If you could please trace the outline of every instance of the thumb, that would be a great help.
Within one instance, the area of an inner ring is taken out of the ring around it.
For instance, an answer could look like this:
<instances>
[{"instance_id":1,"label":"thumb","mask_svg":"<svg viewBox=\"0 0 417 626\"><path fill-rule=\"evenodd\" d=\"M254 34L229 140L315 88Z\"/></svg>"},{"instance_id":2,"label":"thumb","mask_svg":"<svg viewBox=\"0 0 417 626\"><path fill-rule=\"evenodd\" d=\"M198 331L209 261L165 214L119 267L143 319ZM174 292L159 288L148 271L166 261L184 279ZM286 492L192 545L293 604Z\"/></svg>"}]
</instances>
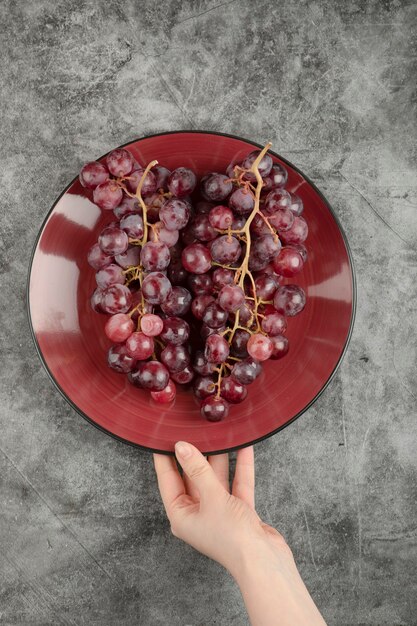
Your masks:
<instances>
[{"instance_id":1,"label":"thumb","mask_svg":"<svg viewBox=\"0 0 417 626\"><path fill-rule=\"evenodd\" d=\"M198 490L202 499L208 494L211 498L215 492L222 491L222 487L212 468L206 459L196 447L189 443L181 441L176 443L175 448L176 457L183 470L187 476L194 484Z\"/></svg>"}]
</instances>

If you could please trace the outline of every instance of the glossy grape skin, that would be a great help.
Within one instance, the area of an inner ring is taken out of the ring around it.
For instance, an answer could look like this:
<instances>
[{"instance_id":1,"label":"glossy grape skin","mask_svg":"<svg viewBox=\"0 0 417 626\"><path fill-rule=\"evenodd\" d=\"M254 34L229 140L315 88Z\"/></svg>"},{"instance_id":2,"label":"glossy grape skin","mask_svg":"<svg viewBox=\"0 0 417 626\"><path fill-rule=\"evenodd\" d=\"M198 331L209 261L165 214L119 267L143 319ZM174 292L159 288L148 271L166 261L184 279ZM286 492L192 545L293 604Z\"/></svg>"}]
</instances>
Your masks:
<instances>
[{"instance_id":1,"label":"glossy grape skin","mask_svg":"<svg viewBox=\"0 0 417 626\"><path fill-rule=\"evenodd\" d=\"M213 271L212 275L212 279L213 287L219 290L226 285L233 284L234 280L234 272L228 269L219 267Z\"/></svg>"},{"instance_id":2,"label":"glossy grape skin","mask_svg":"<svg viewBox=\"0 0 417 626\"><path fill-rule=\"evenodd\" d=\"M306 302L306 298L304 290L300 287L296 285L283 285L276 291L273 302L274 308L280 313L289 317L293 317L299 313L304 309Z\"/></svg>"},{"instance_id":3,"label":"glossy grape skin","mask_svg":"<svg viewBox=\"0 0 417 626\"><path fill-rule=\"evenodd\" d=\"M197 320L202 320L205 311L207 307L210 303L214 302L214 297L210 295L203 294L203 295L196 296L193 300L191 305L191 309L192 313Z\"/></svg>"},{"instance_id":4,"label":"glossy grape skin","mask_svg":"<svg viewBox=\"0 0 417 626\"><path fill-rule=\"evenodd\" d=\"M247 343L250 337L250 333L242 329L237 329L234 334L231 344L231 352L232 356L240 358L245 358L248 356L247 347Z\"/></svg>"},{"instance_id":5,"label":"glossy grape skin","mask_svg":"<svg viewBox=\"0 0 417 626\"><path fill-rule=\"evenodd\" d=\"M206 308L203 314L202 318L204 323L211 328L218 329L226 323L228 317L228 313L221 308L217 302L211 302Z\"/></svg>"},{"instance_id":6,"label":"glossy grape skin","mask_svg":"<svg viewBox=\"0 0 417 626\"><path fill-rule=\"evenodd\" d=\"M127 250L129 243L127 234L122 230L113 226L107 226L101 233L98 238L98 243L102 251L107 255L112 255L112 256L120 254Z\"/></svg>"},{"instance_id":7,"label":"glossy grape skin","mask_svg":"<svg viewBox=\"0 0 417 626\"><path fill-rule=\"evenodd\" d=\"M261 271L266 268L270 261L268 257L262 257L256 254L256 250L252 249L249 256L249 268L252 273L255 272Z\"/></svg>"},{"instance_id":8,"label":"glossy grape skin","mask_svg":"<svg viewBox=\"0 0 417 626\"><path fill-rule=\"evenodd\" d=\"M129 267L135 266L139 265L140 261L140 248L137 246L131 246L123 253L115 256L115 260L119 266L126 270Z\"/></svg>"},{"instance_id":9,"label":"glossy grape skin","mask_svg":"<svg viewBox=\"0 0 417 626\"><path fill-rule=\"evenodd\" d=\"M116 343L120 343L124 342L130 338L136 327L136 323L133 321L132 316L122 313L118 313L108 317L104 330L107 338ZM127 353L133 357L129 352Z\"/></svg>"},{"instance_id":10,"label":"glossy grape skin","mask_svg":"<svg viewBox=\"0 0 417 626\"><path fill-rule=\"evenodd\" d=\"M281 244L279 239L275 234L275 236L270 233L260 236L252 242L251 250L251 254L258 257L261 260L267 260L267 263L278 254L281 248Z\"/></svg>"},{"instance_id":11,"label":"glossy grape skin","mask_svg":"<svg viewBox=\"0 0 417 626\"><path fill-rule=\"evenodd\" d=\"M228 202L230 208L239 216L248 215L251 213L255 205L255 200L253 194L249 191L243 188L237 188L231 195Z\"/></svg>"},{"instance_id":12,"label":"glossy grape skin","mask_svg":"<svg viewBox=\"0 0 417 626\"><path fill-rule=\"evenodd\" d=\"M90 304L93 311L97 313L105 313L105 312L102 307L102 304L103 292L101 289L97 288L92 294L90 300Z\"/></svg>"},{"instance_id":13,"label":"glossy grape skin","mask_svg":"<svg viewBox=\"0 0 417 626\"><path fill-rule=\"evenodd\" d=\"M254 306L252 301L245 301L239 309L239 320L241 324L250 326L251 320L252 318L253 320L253 308Z\"/></svg>"},{"instance_id":14,"label":"glossy grape skin","mask_svg":"<svg viewBox=\"0 0 417 626\"><path fill-rule=\"evenodd\" d=\"M270 338L273 336L281 335L286 332L287 324L285 317L281 314L277 312L272 313L266 314L262 321L261 326L263 331L267 333Z\"/></svg>"},{"instance_id":15,"label":"glossy grape skin","mask_svg":"<svg viewBox=\"0 0 417 626\"><path fill-rule=\"evenodd\" d=\"M112 151L107 155L106 160L107 167L111 174L116 177L121 177L126 176L132 172L134 165L134 161L131 153L126 150L127 149L119 148Z\"/></svg>"},{"instance_id":16,"label":"glossy grape skin","mask_svg":"<svg viewBox=\"0 0 417 626\"><path fill-rule=\"evenodd\" d=\"M263 190L268 191L280 187L284 187L288 179L288 172L284 167L279 164L275 163L272 168L269 174L263 177L264 185Z\"/></svg>"},{"instance_id":17,"label":"glossy grape skin","mask_svg":"<svg viewBox=\"0 0 417 626\"><path fill-rule=\"evenodd\" d=\"M236 312L241 306L245 301L245 294L242 288L237 285L231 284L233 285L225 285L220 291L218 295L218 303L225 311L230 312Z\"/></svg>"},{"instance_id":18,"label":"glossy grape skin","mask_svg":"<svg viewBox=\"0 0 417 626\"><path fill-rule=\"evenodd\" d=\"M176 387L173 381L170 379L167 385L163 390L159 391L151 391L150 394L153 400L159 404L167 404L172 403L176 396Z\"/></svg>"},{"instance_id":19,"label":"glossy grape skin","mask_svg":"<svg viewBox=\"0 0 417 626\"><path fill-rule=\"evenodd\" d=\"M120 229L124 231L130 238L135 239L142 239L144 232L144 228L142 216L138 214L129 214L120 219Z\"/></svg>"},{"instance_id":20,"label":"glossy grape skin","mask_svg":"<svg viewBox=\"0 0 417 626\"><path fill-rule=\"evenodd\" d=\"M232 226L232 230L234 230L239 231L243 229L245 225L247 220L246 217L242 216L237 216L235 215L233 219Z\"/></svg>"},{"instance_id":21,"label":"glossy grape skin","mask_svg":"<svg viewBox=\"0 0 417 626\"><path fill-rule=\"evenodd\" d=\"M155 225L155 232L152 228L149 233L149 240L153 242L157 242L158 241L165 244L170 248L176 245L178 241L179 237L179 231L175 230L171 231L165 228L162 222L156 222Z\"/></svg>"},{"instance_id":22,"label":"glossy grape skin","mask_svg":"<svg viewBox=\"0 0 417 626\"><path fill-rule=\"evenodd\" d=\"M185 269L180 260L175 262L171 262L168 268L168 276L170 280L173 285L183 285L186 281L189 273Z\"/></svg>"},{"instance_id":23,"label":"glossy grape skin","mask_svg":"<svg viewBox=\"0 0 417 626\"><path fill-rule=\"evenodd\" d=\"M233 214L232 210L228 207L221 205L219 205L211 209L208 218L211 225L214 229L225 230L232 227L233 219Z\"/></svg>"},{"instance_id":24,"label":"glossy grape skin","mask_svg":"<svg viewBox=\"0 0 417 626\"><path fill-rule=\"evenodd\" d=\"M193 386L193 390L196 397L200 399L204 399L215 394L216 390L214 383L211 377L207 376L200 376L195 379Z\"/></svg>"},{"instance_id":25,"label":"glossy grape skin","mask_svg":"<svg viewBox=\"0 0 417 626\"><path fill-rule=\"evenodd\" d=\"M302 214L304 207L303 208L303 203L300 197L296 194L290 192L291 200L290 210L295 216L299 216Z\"/></svg>"},{"instance_id":26,"label":"glossy grape skin","mask_svg":"<svg viewBox=\"0 0 417 626\"><path fill-rule=\"evenodd\" d=\"M188 203L182 200L175 198L171 198L162 205L159 211L159 217L160 219L168 230L182 230L187 224L191 215Z\"/></svg>"},{"instance_id":27,"label":"glossy grape skin","mask_svg":"<svg viewBox=\"0 0 417 626\"><path fill-rule=\"evenodd\" d=\"M170 174L171 176L171 171L165 167L158 164L151 168L156 180L157 189L168 189L167 185Z\"/></svg>"},{"instance_id":28,"label":"glossy grape skin","mask_svg":"<svg viewBox=\"0 0 417 626\"><path fill-rule=\"evenodd\" d=\"M145 277L142 284L142 293L145 300L151 304L160 304L164 302L170 294L172 290L172 286L168 278L162 272L152 272Z\"/></svg>"},{"instance_id":29,"label":"glossy grape skin","mask_svg":"<svg viewBox=\"0 0 417 626\"><path fill-rule=\"evenodd\" d=\"M289 193L285 189L279 188L273 190L266 196L262 211L266 215L273 215L276 211L286 209L290 209L291 203L291 197Z\"/></svg>"},{"instance_id":30,"label":"glossy grape skin","mask_svg":"<svg viewBox=\"0 0 417 626\"><path fill-rule=\"evenodd\" d=\"M122 313L126 313L130 308L132 300L132 295L127 285L115 284L104 290L101 305L104 311L111 314Z\"/></svg>"},{"instance_id":31,"label":"glossy grape skin","mask_svg":"<svg viewBox=\"0 0 417 626\"><path fill-rule=\"evenodd\" d=\"M273 164L272 158L269 154L265 154L259 162L258 167L259 174L263 177L267 176L270 172L272 168ZM242 164L242 168L250 170L257 157L259 156L260 152L259 150L252 151L243 161ZM252 177L255 178L255 176L252 172Z\"/></svg>"},{"instance_id":32,"label":"glossy grape skin","mask_svg":"<svg viewBox=\"0 0 417 626\"><path fill-rule=\"evenodd\" d=\"M299 273L303 269L304 263L300 253L293 248L285 247L281 249L281 250L278 256L273 259L273 266L276 273L285 277L291 277Z\"/></svg>"},{"instance_id":33,"label":"glossy grape skin","mask_svg":"<svg viewBox=\"0 0 417 626\"><path fill-rule=\"evenodd\" d=\"M169 381L169 373L166 367L161 363L157 361L147 361L149 362L139 363L137 367L138 377L139 382L142 387L151 391L162 391L167 385Z\"/></svg>"},{"instance_id":34,"label":"glossy grape skin","mask_svg":"<svg viewBox=\"0 0 417 626\"><path fill-rule=\"evenodd\" d=\"M289 342L286 336L281 335L277 335L270 338L273 345L272 353L270 358L273 360L277 360L283 357L288 353L289 349Z\"/></svg>"},{"instance_id":35,"label":"glossy grape skin","mask_svg":"<svg viewBox=\"0 0 417 626\"><path fill-rule=\"evenodd\" d=\"M268 216L269 223L281 234L289 230L294 222L294 215L288 207L287 209L279 209L273 214Z\"/></svg>"},{"instance_id":36,"label":"glossy grape skin","mask_svg":"<svg viewBox=\"0 0 417 626\"><path fill-rule=\"evenodd\" d=\"M204 242L210 241L216 238L218 234L214 227L210 224L209 215L205 214L197 214L194 219L191 225L191 229L193 234L197 240Z\"/></svg>"},{"instance_id":37,"label":"glossy grape skin","mask_svg":"<svg viewBox=\"0 0 417 626\"><path fill-rule=\"evenodd\" d=\"M171 378L176 382L182 385L185 385L191 382L194 378L194 372L191 366L192 365L189 365L179 372L171 374Z\"/></svg>"},{"instance_id":38,"label":"glossy grape skin","mask_svg":"<svg viewBox=\"0 0 417 626\"><path fill-rule=\"evenodd\" d=\"M286 246L287 247L295 249L301 256L305 265L306 262L308 257L308 253L306 247L302 244L291 243L287 243Z\"/></svg>"},{"instance_id":39,"label":"glossy grape skin","mask_svg":"<svg viewBox=\"0 0 417 626\"><path fill-rule=\"evenodd\" d=\"M138 388L142 388L142 387L139 380L139 374L137 370L136 369L132 369L129 373L128 371L127 377L130 383L136 387Z\"/></svg>"},{"instance_id":40,"label":"glossy grape skin","mask_svg":"<svg viewBox=\"0 0 417 626\"><path fill-rule=\"evenodd\" d=\"M211 294L213 290L213 286L212 279L209 273L204 274L189 274L187 282L189 288L195 296L207 294L207 295Z\"/></svg>"},{"instance_id":41,"label":"glossy grape skin","mask_svg":"<svg viewBox=\"0 0 417 626\"><path fill-rule=\"evenodd\" d=\"M218 422L227 417L229 410L229 406L226 400L222 398L217 398L214 396L210 396L202 401L200 411L201 415L209 421L214 422Z\"/></svg>"},{"instance_id":42,"label":"glossy grape skin","mask_svg":"<svg viewBox=\"0 0 417 626\"><path fill-rule=\"evenodd\" d=\"M134 358L138 360L145 360L149 358L153 353L155 348L153 338L146 335L142 332L134 332L126 339L126 348L129 354Z\"/></svg>"},{"instance_id":43,"label":"glossy grape skin","mask_svg":"<svg viewBox=\"0 0 417 626\"><path fill-rule=\"evenodd\" d=\"M111 368L120 373L126 373L130 372L133 368L135 364L135 359L130 356L127 351L126 346L122 344L118 344L111 347L108 352L107 358L108 364Z\"/></svg>"},{"instance_id":44,"label":"glossy grape skin","mask_svg":"<svg viewBox=\"0 0 417 626\"><path fill-rule=\"evenodd\" d=\"M170 175L167 182L168 189L175 197L180 198L190 195L193 191L196 185L197 180L193 171L188 168L180 167L174 170Z\"/></svg>"},{"instance_id":45,"label":"glossy grape skin","mask_svg":"<svg viewBox=\"0 0 417 626\"><path fill-rule=\"evenodd\" d=\"M121 203L112 210L117 219L120 220L128 215L135 214L133 213L141 214L142 210L137 199L138 198L133 198L128 196L124 196Z\"/></svg>"},{"instance_id":46,"label":"glossy grape skin","mask_svg":"<svg viewBox=\"0 0 417 626\"><path fill-rule=\"evenodd\" d=\"M270 338L263 335L259 333L255 333L249 338L247 345L247 350L250 356L254 359L260 362L267 360L271 355L273 347Z\"/></svg>"},{"instance_id":47,"label":"glossy grape skin","mask_svg":"<svg viewBox=\"0 0 417 626\"><path fill-rule=\"evenodd\" d=\"M161 308L164 313L169 316L183 316L190 310L192 299L192 295L186 288L179 286L174 286L171 293L161 305Z\"/></svg>"},{"instance_id":48,"label":"glossy grape skin","mask_svg":"<svg viewBox=\"0 0 417 626\"><path fill-rule=\"evenodd\" d=\"M227 235L222 235L215 240L209 243L210 250L213 261L225 265L231 264L239 260L242 250L239 242L234 236L230 237Z\"/></svg>"},{"instance_id":49,"label":"glossy grape skin","mask_svg":"<svg viewBox=\"0 0 417 626\"><path fill-rule=\"evenodd\" d=\"M106 167L102 163L95 161L91 161L93 162L86 163L82 168L79 175L79 179L81 184L84 188L90 189L94 189L100 184L106 182L109 178L109 173Z\"/></svg>"},{"instance_id":50,"label":"glossy grape skin","mask_svg":"<svg viewBox=\"0 0 417 626\"><path fill-rule=\"evenodd\" d=\"M250 225L250 232L257 237L271 233L271 231L267 224L260 214L256 214Z\"/></svg>"},{"instance_id":51,"label":"glossy grape skin","mask_svg":"<svg viewBox=\"0 0 417 626\"><path fill-rule=\"evenodd\" d=\"M154 193L144 198L144 202L147 208L147 221L150 223L155 223L160 221L159 212L163 204L167 201L165 197L161 194L157 193Z\"/></svg>"},{"instance_id":52,"label":"glossy grape skin","mask_svg":"<svg viewBox=\"0 0 417 626\"><path fill-rule=\"evenodd\" d=\"M157 185L156 178L152 171L148 171L148 172L143 182L141 190L141 197L149 196L155 193L157 189ZM126 185L128 189L131 193L136 194L138 186L145 171L143 168L139 168L131 173L126 181Z\"/></svg>"},{"instance_id":53,"label":"glossy grape skin","mask_svg":"<svg viewBox=\"0 0 417 626\"><path fill-rule=\"evenodd\" d=\"M140 327L143 334L149 337L159 336L162 331L163 327L163 320L158 316L154 314L148 313L141 318L140 323Z\"/></svg>"},{"instance_id":54,"label":"glossy grape skin","mask_svg":"<svg viewBox=\"0 0 417 626\"><path fill-rule=\"evenodd\" d=\"M113 256L105 254L101 249L98 243L95 243L90 249L87 256L87 259L90 266L97 270L99 270L107 266L113 262Z\"/></svg>"},{"instance_id":55,"label":"glossy grape skin","mask_svg":"<svg viewBox=\"0 0 417 626\"><path fill-rule=\"evenodd\" d=\"M286 243L302 244L306 239L308 235L308 227L307 223L301 215L300 217L296 216L292 225L290 229L286 230L282 235L282 240Z\"/></svg>"},{"instance_id":56,"label":"glossy grape skin","mask_svg":"<svg viewBox=\"0 0 417 626\"><path fill-rule=\"evenodd\" d=\"M153 272L165 270L168 266L170 262L170 253L167 245L161 242L147 242L142 248L140 257L141 263L145 270L149 272Z\"/></svg>"},{"instance_id":57,"label":"glossy grape skin","mask_svg":"<svg viewBox=\"0 0 417 626\"><path fill-rule=\"evenodd\" d=\"M96 187L93 192L93 202L103 210L114 210L119 205L123 198L123 190L112 180L107 180Z\"/></svg>"},{"instance_id":58,"label":"glossy grape skin","mask_svg":"<svg viewBox=\"0 0 417 626\"><path fill-rule=\"evenodd\" d=\"M161 339L165 342L174 345L179 345L184 344L188 340L190 333L190 328L188 323L183 319L179 317L170 317L163 320L163 329L160 335Z\"/></svg>"},{"instance_id":59,"label":"glossy grape skin","mask_svg":"<svg viewBox=\"0 0 417 626\"><path fill-rule=\"evenodd\" d=\"M206 342L204 354L206 361L218 364L225 362L229 355L229 345L227 341L221 335L217 334L212 334L206 338Z\"/></svg>"},{"instance_id":60,"label":"glossy grape skin","mask_svg":"<svg viewBox=\"0 0 417 626\"><path fill-rule=\"evenodd\" d=\"M269 274L263 274L256 277L255 282L256 294L257 298L266 301L271 300L271 299L279 286L279 277Z\"/></svg>"},{"instance_id":61,"label":"glossy grape skin","mask_svg":"<svg viewBox=\"0 0 417 626\"><path fill-rule=\"evenodd\" d=\"M202 351L196 351L193 362L193 368L196 372L202 376L207 376L213 373L216 366L212 363L207 362Z\"/></svg>"},{"instance_id":62,"label":"glossy grape skin","mask_svg":"<svg viewBox=\"0 0 417 626\"><path fill-rule=\"evenodd\" d=\"M207 247L199 243L194 243L184 248L181 259L183 266L188 272L198 274L205 274L211 267L211 255Z\"/></svg>"},{"instance_id":63,"label":"glossy grape skin","mask_svg":"<svg viewBox=\"0 0 417 626\"><path fill-rule=\"evenodd\" d=\"M168 369L172 373L177 373L181 371L190 364L190 356L186 348L182 345L175 345L169 344L162 350L160 358L162 362Z\"/></svg>"},{"instance_id":64,"label":"glossy grape skin","mask_svg":"<svg viewBox=\"0 0 417 626\"><path fill-rule=\"evenodd\" d=\"M223 331L226 330L226 326L222 326L219 328L213 329L215 328L210 328L210 327L203 323L201 326L200 331L200 337L204 340L206 340L210 335L217 334L222 334Z\"/></svg>"},{"instance_id":65,"label":"glossy grape skin","mask_svg":"<svg viewBox=\"0 0 417 626\"><path fill-rule=\"evenodd\" d=\"M96 282L98 287L103 290L113 284L125 284L125 277L123 273L122 268L118 265L114 264L110 264L96 273Z\"/></svg>"},{"instance_id":66,"label":"glossy grape skin","mask_svg":"<svg viewBox=\"0 0 417 626\"><path fill-rule=\"evenodd\" d=\"M244 385L251 384L261 374L262 368L259 362L257 362L254 358L249 357L243 361L239 362L235 364L232 370L231 376L238 382Z\"/></svg>"},{"instance_id":67,"label":"glossy grape skin","mask_svg":"<svg viewBox=\"0 0 417 626\"><path fill-rule=\"evenodd\" d=\"M229 178L223 174L213 172L203 178L201 185L201 194L207 199L216 202L220 202L226 199L233 189L233 185Z\"/></svg>"},{"instance_id":68,"label":"glossy grape skin","mask_svg":"<svg viewBox=\"0 0 417 626\"><path fill-rule=\"evenodd\" d=\"M222 379L220 389L221 397L227 401L233 404L237 404L245 400L247 396L248 391L246 386L239 383L233 378L230 376Z\"/></svg>"}]
</instances>

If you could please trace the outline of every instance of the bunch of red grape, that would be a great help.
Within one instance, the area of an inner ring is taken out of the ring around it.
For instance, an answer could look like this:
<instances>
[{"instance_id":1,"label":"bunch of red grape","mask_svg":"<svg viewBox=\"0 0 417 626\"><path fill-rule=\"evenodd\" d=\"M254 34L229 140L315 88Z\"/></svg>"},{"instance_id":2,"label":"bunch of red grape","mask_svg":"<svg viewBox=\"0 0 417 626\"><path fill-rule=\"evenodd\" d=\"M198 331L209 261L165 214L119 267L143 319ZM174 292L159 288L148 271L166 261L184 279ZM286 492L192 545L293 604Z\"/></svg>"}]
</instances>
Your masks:
<instances>
[{"instance_id":1,"label":"bunch of red grape","mask_svg":"<svg viewBox=\"0 0 417 626\"><path fill-rule=\"evenodd\" d=\"M117 372L126 373L132 385L149 391L156 402L169 403L175 398L177 384L192 385L194 393L201 403L201 414L210 421L218 421L227 416L230 404L240 403L247 397L247 386L259 376L263 360L281 358L288 352L287 319L302 312L306 301L304 291L296 284L282 284L302 270L308 256L304 243L308 233L301 198L285 189L287 173L284 167L272 161L268 144L263 150L250 153L242 162L231 164L225 173L209 172L198 182L192 169L181 167L171 171L153 161L145 168L137 163L129 151L118 148L107 155L105 162L88 162L80 172L80 183L92 192L93 201L104 211L113 211L115 219L107 224L88 253L88 262L96 271L97 287L90 299L94 311L110 315L104 329L113 344L108 351L108 365Z\"/></svg>"}]
</instances>

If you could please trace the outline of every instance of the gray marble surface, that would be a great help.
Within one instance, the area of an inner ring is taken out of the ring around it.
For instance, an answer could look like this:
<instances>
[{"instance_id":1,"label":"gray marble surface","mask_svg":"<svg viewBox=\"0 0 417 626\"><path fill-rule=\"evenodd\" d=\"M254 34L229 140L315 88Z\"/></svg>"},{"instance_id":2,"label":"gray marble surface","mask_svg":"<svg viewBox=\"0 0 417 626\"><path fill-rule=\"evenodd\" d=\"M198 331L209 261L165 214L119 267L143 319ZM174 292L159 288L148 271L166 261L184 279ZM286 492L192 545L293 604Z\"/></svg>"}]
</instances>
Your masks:
<instances>
[{"instance_id":1,"label":"gray marble surface","mask_svg":"<svg viewBox=\"0 0 417 626\"><path fill-rule=\"evenodd\" d=\"M35 235L51 204L83 163L136 136L173 129L203 129L235 133L259 142L273 140L274 148L310 175L332 203L348 235L358 274L358 314L351 345L335 380L309 412L280 434L256 446L257 500L260 514L283 532L293 549L303 577L330 625L417 625L416 586L416 458L417 400L416 367L417 236L416 129L416 8L411 0L222 1L65 0L1 1L1 282L0 331L1 360L0 547L0 623L7 625L244 625L248 622L238 589L222 569L171 537L156 488L150 456L108 438L81 419L55 391L37 357L26 322L25 295L27 265Z\"/></svg>"}]
</instances>

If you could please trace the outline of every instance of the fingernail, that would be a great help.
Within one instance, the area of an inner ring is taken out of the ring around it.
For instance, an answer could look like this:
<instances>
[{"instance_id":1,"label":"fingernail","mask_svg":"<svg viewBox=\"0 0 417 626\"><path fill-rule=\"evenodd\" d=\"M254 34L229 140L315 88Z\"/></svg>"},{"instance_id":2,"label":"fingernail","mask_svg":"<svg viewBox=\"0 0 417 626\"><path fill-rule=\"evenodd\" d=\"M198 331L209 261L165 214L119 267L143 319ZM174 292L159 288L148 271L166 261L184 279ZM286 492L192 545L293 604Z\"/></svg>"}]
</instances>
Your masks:
<instances>
[{"instance_id":1,"label":"fingernail","mask_svg":"<svg viewBox=\"0 0 417 626\"><path fill-rule=\"evenodd\" d=\"M191 447L188 443L180 441L175 444L175 448L176 454L180 457L184 459L186 459L190 457L192 453L192 449Z\"/></svg>"}]
</instances>

